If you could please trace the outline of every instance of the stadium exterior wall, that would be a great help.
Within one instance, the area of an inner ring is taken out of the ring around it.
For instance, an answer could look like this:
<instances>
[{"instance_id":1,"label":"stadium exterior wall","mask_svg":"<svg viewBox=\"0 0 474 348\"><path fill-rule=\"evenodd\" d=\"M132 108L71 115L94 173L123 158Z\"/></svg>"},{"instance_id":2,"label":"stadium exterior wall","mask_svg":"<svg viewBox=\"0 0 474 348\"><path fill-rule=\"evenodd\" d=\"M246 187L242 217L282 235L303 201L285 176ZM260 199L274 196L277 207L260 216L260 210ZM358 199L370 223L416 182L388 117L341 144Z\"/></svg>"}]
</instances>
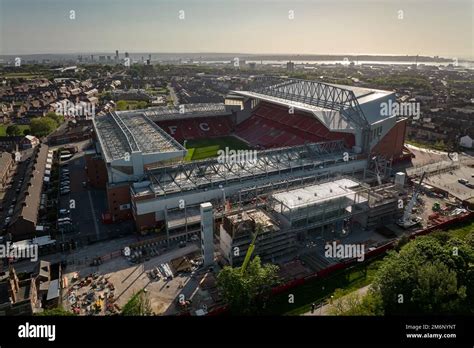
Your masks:
<instances>
[{"instance_id":1,"label":"stadium exterior wall","mask_svg":"<svg viewBox=\"0 0 474 348\"><path fill-rule=\"evenodd\" d=\"M128 220L132 218L131 202L130 189L129 183L124 183L122 184L111 184L107 185L106 189L108 208L111 215L114 222L119 221Z\"/></svg>"},{"instance_id":2,"label":"stadium exterior wall","mask_svg":"<svg viewBox=\"0 0 474 348\"><path fill-rule=\"evenodd\" d=\"M108 175L107 170L104 160L99 155L94 152L85 153L87 183L92 187L102 189L106 188Z\"/></svg>"},{"instance_id":3,"label":"stadium exterior wall","mask_svg":"<svg viewBox=\"0 0 474 348\"><path fill-rule=\"evenodd\" d=\"M372 149L372 153L377 154L382 154L387 159L395 159L399 158L402 154L405 140L406 132L407 119L402 119L396 122L396 123L389 131Z\"/></svg>"}]
</instances>

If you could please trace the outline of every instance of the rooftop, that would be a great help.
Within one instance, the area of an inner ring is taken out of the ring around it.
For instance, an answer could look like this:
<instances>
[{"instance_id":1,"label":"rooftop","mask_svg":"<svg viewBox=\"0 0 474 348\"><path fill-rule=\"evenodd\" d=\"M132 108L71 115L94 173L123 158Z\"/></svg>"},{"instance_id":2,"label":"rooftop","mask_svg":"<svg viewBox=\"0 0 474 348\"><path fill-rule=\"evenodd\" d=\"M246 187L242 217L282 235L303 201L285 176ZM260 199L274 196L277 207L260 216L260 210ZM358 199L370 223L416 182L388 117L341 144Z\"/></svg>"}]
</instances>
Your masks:
<instances>
[{"instance_id":1,"label":"rooftop","mask_svg":"<svg viewBox=\"0 0 474 348\"><path fill-rule=\"evenodd\" d=\"M178 106L164 106L148 108L145 110L143 110L144 114L152 120L157 121L170 120L182 118L188 118L191 116L201 117L210 116L217 116L229 114L225 107L224 103L202 103L198 104L185 104Z\"/></svg>"},{"instance_id":2,"label":"rooftop","mask_svg":"<svg viewBox=\"0 0 474 348\"><path fill-rule=\"evenodd\" d=\"M46 162L48 153L48 145L42 144L34 150L33 154L24 174L24 181L18 198L10 225L12 225L20 218L36 223L38 216L38 210L40 205L42 188Z\"/></svg>"},{"instance_id":3,"label":"rooftop","mask_svg":"<svg viewBox=\"0 0 474 348\"><path fill-rule=\"evenodd\" d=\"M112 112L102 116L94 117L93 122L98 138L105 155L107 162L125 158L135 152L139 152L145 154L180 151L186 150L180 144L148 118L144 112L138 111L129 111L125 112Z\"/></svg>"},{"instance_id":4,"label":"rooftop","mask_svg":"<svg viewBox=\"0 0 474 348\"><path fill-rule=\"evenodd\" d=\"M9 169L9 167L13 160L11 154L7 152L1 152L0 155L0 178L3 178L7 173Z\"/></svg>"},{"instance_id":5,"label":"rooftop","mask_svg":"<svg viewBox=\"0 0 474 348\"><path fill-rule=\"evenodd\" d=\"M288 191L275 194L272 197L276 200L284 204L291 209L299 208L332 200L337 198L355 194L354 188L361 186L358 182L345 178L321 184L313 185Z\"/></svg>"}]
</instances>

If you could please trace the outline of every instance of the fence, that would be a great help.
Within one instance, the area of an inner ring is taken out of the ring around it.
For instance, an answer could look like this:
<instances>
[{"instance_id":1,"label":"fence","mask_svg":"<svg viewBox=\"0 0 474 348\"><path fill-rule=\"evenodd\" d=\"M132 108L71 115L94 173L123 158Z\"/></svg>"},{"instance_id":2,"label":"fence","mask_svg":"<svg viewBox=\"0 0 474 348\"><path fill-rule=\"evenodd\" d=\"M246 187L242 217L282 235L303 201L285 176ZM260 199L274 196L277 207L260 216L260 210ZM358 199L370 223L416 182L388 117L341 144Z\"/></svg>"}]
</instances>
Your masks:
<instances>
[{"instance_id":1,"label":"fence","mask_svg":"<svg viewBox=\"0 0 474 348\"><path fill-rule=\"evenodd\" d=\"M307 276L293 280L272 289L271 296L274 296L296 287L300 286L313 279L318 278L324 278L337 271L345 269L353 265L358 262L356 258L354 258L330 266L326 268L313 273ZM425 235L437 230L443 230L458 223L466 221L474 217L474 212L469 212L469 213L447 221L440 224L416 231L409 236L410 239L414 239L415 237ZM393 240L375 249L368 251L365 255L366 260L376 257L395 247L397 240ZM217 315L227 313L227 307L219 307L208 313L211 315Z\"/></svg>"}]
</instances>

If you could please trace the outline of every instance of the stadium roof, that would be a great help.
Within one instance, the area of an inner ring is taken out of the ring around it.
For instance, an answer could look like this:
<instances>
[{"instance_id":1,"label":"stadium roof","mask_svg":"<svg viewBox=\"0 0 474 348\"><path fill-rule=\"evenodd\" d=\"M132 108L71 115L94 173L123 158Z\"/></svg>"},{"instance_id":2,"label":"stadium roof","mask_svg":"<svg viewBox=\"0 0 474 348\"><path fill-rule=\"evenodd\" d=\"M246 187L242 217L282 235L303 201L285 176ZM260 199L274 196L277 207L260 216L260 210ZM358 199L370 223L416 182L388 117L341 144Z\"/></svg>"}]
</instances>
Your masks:
<instances>
[{"instance_id":1,"label":"stadium roof","mask_svg":"<svg viewBox=\"0 0 474 348\"><path fill-rule=\"evenodd\" d=\"M357 99L360 106L361 105L370 101L379 99L380 97L389 95L394 92L369 88L353 86L342 85L336 84L330 84L326 84L335 87L352 91Z\"/></svg>"},{"instance_id":2,"label":"stadium roof","mask_svg":"<svg viewBox=\"0 0 474 348\"><path fill-rule=\"evenodd\" d=\"M233 182L242 182L242 180L251 180L272 175L278 176L293 175L299 170L306 173L315 168L322 168L330 164L338 163L343 161L342 151L350 152L344 148L344 143L340 140L322 143L314 143L291 147L259 151L255 162L228 163L214 159L181 163L168 167L152 169L148 172L151 183L151 187L135 187L134 190L137 195L146 195L152 192L156 195L167 195L184 191L216 187L221 184L228 185Z\"/></svg>"},{"instance_id":3,"label":"stadium roof","mask_svg":"<svg viewBox=\"0 0 474 348\"><path fill-rule=\"evenodd\" d=\"M254 82L247 91L234 91L231 93L284 105L292 106L298 109L312 113L324 124L331 130L347 130L357 128L369 128L369 122L366 116L362 110L361 105L383 98L394 93L391 92L358 87L338 85L298 79L267 76L256 77Z\"/></svg>"},{"instance_id":4,"label":"stadium roof","mask_svg":"<svg viewBox=\"0 0 474 348\"><path fill-rule=\"evenodd\" d=\"M134 152L139 152L147 154L180 151L185 150L180 144L159 127L142 112L131 111L125 112L112 112L102 116L94 117L93 123L107 162L124 158Z\"/></svg>"},{"instance_id":5,"label":"stadium roof","mask_svg":"<svg viewBox=\"0 0 474 348\"><path fill-rule=\"evenodd\" d=\"M230 112L226 110L224 103L202 103L200 104L184 104L177 106L167 106L147 108L146 110L143 110L144 114L152 120L157 121L172 120L182 118L188 118L193 116L198 117L213 116L217 116L230 114Z\"/></svg>"}]
</instances>

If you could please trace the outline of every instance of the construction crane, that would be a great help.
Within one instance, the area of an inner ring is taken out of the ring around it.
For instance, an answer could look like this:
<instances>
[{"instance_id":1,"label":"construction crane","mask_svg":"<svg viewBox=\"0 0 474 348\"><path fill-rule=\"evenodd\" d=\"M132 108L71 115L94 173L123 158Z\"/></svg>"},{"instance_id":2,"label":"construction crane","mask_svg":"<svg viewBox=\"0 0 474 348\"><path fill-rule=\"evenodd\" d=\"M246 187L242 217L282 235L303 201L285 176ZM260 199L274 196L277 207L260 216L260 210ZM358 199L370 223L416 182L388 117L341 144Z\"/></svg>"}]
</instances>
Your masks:
<instances>
[{"instance_id":1,"label":"construction crane","mask_svg":"<svg viewBox=\"0 0 474 348\"><path fill-rule=\"evenodd\" d=\"M243 263L241 267L241 274L244 274L249 262L253 252L255 248L255 244L257 236L261 229L262 228L258 225L257 224L256 229L252 241L248 249L244 259Z\"/></svg>"},{"instance_id":2,"label":"construction crane","mask_svg":"<svg viewBox=\"0 0 474 348\"><path fill-rule=\"evenodd\" d=\"M376 176L377 180L379 186L382 185L382 181L381 179L379 166L378 162L378 158L379 157L375 156L371 159L374 161L375 169Z\"/></svg>"},{"instance_id":3,"label":"construction crane","mask_svg":"<svg viewBox=\"0 0 474 348\"><path fill-rule=\"evenodd\" d=\"M409 202L405 208L403 217L398 221L398 225L404 228L408 228L416 225L421 222L421 218L417 217L414 219L411 218L412 211L415 204L417 200L421 187L423 181L425 177L426 172L423 172L423 173L418 184L413 193L412 197Z\"/></svg>"}]
</instances>

